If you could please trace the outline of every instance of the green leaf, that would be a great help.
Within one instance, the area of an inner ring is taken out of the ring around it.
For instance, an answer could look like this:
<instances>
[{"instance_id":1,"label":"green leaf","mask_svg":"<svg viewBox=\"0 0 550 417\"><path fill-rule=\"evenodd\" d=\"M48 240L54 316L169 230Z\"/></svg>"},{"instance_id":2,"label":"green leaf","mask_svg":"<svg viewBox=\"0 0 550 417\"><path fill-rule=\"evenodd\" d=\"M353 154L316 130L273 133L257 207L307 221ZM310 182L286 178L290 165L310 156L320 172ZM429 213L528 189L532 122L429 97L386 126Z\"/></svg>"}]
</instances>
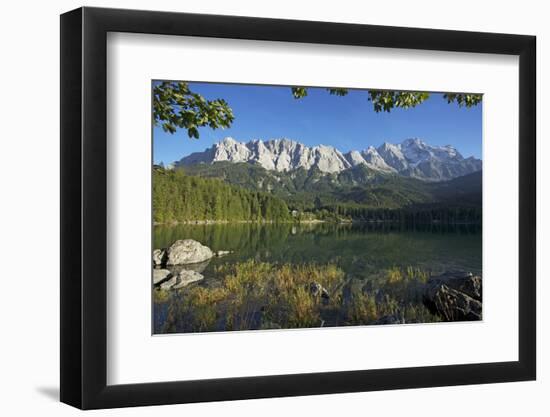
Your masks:
<instances>
[{"instance_id":1,"label":"green leaf","mask_svg":"<svg viewBox=\"0 0 550 417\"><path fill-rule=\"evenodd\" d=\"M199 132L197 128L195 127L190 127L188 130L188 135L190 138L194 138L198 139L199 137Z\"/></svg>"},{"instance_id":2,"label":"green leaf","mask_svg":"<svg viewBox=\"0 0 550 417\"><path fill-rule=\"evenodd\" d=\"M307 88L301 87L292 87L291 90L293 95L295 99L300 99L307 96L308 94Z\"/></svg>"},{"instance_id":3,"label":"green leaf","mask_svg":"<svg viewBox=\"0 0 550 417\"><path fill-rule=\"evenodd\" d=\"M209 101L201 95L193 92L189 88L188 82L177 82L166 81L153 84L153 121L155 125L161 125L163 130L173 134L179 129L187 129L188 136L191 138L199 138L198 126L208 126L214 129L219 128L230 127L234 119L233 113L227 102L222 99L218 99Z\"/></svg>"}]
</instances>

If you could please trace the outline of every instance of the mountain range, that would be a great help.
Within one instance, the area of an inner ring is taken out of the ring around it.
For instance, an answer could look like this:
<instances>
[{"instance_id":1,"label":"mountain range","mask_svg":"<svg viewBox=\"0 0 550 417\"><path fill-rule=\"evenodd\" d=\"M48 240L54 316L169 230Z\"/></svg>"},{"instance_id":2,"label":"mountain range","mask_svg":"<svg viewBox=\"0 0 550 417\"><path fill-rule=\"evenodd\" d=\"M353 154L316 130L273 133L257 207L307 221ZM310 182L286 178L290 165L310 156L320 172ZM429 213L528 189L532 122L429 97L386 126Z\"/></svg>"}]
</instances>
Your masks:
<instances>
[{"instance_id":1,"label":"mountain range","mask_svg":"<svg viewBox=\"0 0 550 417\"><path fill-rule=\"evenodd\" d=\"M371 146L361 151L353 150L344 154L332 146L320 145L310 147L290 139L253 140L245 143L228 137L204 151L190 154L175 163L175 167L186 167L204 164L211 165L219 162L232 163L245 163L261 167L269 171L287 173L299 170L314 171L323 174L341 174L360 166L375 175L393 174L394 176L407 177L432 182L446 181L480 171L482 167L482 161L473 157L464 158L452 145L432 146L418 138L411 138L397 144L385 143L377 148Z\"/></svg>"}]
</instances>

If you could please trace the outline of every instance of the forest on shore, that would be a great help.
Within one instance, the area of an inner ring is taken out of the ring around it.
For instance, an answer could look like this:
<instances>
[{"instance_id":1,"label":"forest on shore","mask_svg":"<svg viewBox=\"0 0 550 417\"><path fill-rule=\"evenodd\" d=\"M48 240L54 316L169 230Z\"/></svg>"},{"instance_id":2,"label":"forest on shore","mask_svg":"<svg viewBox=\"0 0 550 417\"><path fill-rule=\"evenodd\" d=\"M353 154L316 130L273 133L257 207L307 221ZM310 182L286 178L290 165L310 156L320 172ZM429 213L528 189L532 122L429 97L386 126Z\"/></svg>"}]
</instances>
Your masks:
<instances>
[{"instance_id":1,"label":"forest on shore","mask_svg":"<svg viewBox=\"0 0 550 417\"><path fill-rule=\"evenodd\" d=\"M153 220L157 224L193 222L306 222L317 221L340 222L352 221L397 223L406 224L481 224L482 216L481 205L472 204L462 205L454 201L413 203L396 208L380 207L353 201L329 201L325 202L320 199L313 205L300 201L300 194L294 194L285 199L281 193L277 194L255 190L226 182L223 179L190 175L180 168L175 170L153 167Z\"/></svg>"},{"instance_id":2,"label":"forest on shore","mask_svg":"<svg viewBox=\"0 0 550 417\"><path fill-rule=\"evenodd\" d=\"M194 221L211 221L215 222L228 221L252 221L287 222L292 220L289 209L284 201L267 193L251 191L240 187L230 185L219 179L198 177L186 175L182 170L167 170L156 167L153 171L153 217L155 223L164 223Z\"/></svg>"}]
</instances>

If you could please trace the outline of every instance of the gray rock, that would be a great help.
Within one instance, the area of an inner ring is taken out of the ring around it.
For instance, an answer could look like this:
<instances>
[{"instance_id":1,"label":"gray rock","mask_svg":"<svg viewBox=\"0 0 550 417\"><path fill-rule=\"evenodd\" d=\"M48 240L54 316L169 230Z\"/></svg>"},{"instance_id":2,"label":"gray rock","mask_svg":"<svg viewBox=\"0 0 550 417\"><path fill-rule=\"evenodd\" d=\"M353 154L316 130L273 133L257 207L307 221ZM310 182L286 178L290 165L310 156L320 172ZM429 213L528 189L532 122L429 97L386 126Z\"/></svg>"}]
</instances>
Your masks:
<instances>
[{"instance_id":1,"label":"gray rock","mask_svg":"<svg viewBox=\"0 0 550 417\"><path fill-rule=\"evenodd\" d=\"M447 273L429 279L424 290L423 299L425 305L432 313L440 315L446 321L461 321L482 320L482 280L481 276L463 272L445 272Z\"/></svg>"},{"instance_id":2,"label":"gray rock","mask_svg":"<svg viewBox=\"0 0 550 417\"><path fill-rule=\"evenodd\" d=\"M178 240L171 245L167 250L167 265L176 265L189 264L203 262L213 257L213 253L211 249L192 239L187 239L183 240Z\"/></svg>"},{"instance_id":3,"label":"gray rock","mask_svg":"<svg viewBox=\"0 0 550 417\"><path fill-rule=\"evenodd\" d=\"M482 280L481 276L472 274L471 272L457 271L459 272L447 272L437 277L433 277L433 279L443 283L458 291L462 292L479 301L482 301Z\"/></svg>"},{"instance_id":4,"label":"gray rock","mask_svg":"<svg viewBox=\"0 0 550 417\"><path fill-rule=\"evenodd\" d=\"M167 254L165 249L155 249L153 252L153 265L156 266L162 266L166 264L166 260Z\"/></svg>"},{"instance_id":5,"label":"gray rock","mask_svg":"<svg viewBox=\"0 0 550 417\"><path fill-rule=\"evenodd\" d=\"M175 276L170 276L168 280L163 281L160 285L160 288L163 290L168 290L172 288L173 286L177 284L177 277Z\"/></svg>"},{"instance_id":6,"label":"gray rock","mask_svg":"<svg viewBox=\"0 0 550 417\"><path fill-rule=\"evenodd\" d=\"M345 154L344 155L348 161L352 166L364 165L372 169L389 172L397 172L396 170L388 165L374 147L370 146L369 148L361 152L353 150Z\"/></svg>"},{"instance_id":7,"label":"gray rock","mask_svg":"<svg viewBox=\"0 0 550 417\"><path fill-rule=\"evenodd\" d=\"M176 163L177 167L201 163L211 163L221 161L240 163L246 162L259 165L268 170L283 172L301 168L308 170L315 167L323 172L330 173L339 172L352 166L346 159L343 154L332 146L320 145L312 147L308 147L301 143L284 138L265 141L255 140L246 143L242 143L228 137L203 152L197 152L187 156Z\"/></svg>"},{"instance_id":8,"label":"gray rock","mask_svg":"<svg viewBox=\"0 0 550 417\"><path fill-rule=\"evenodd\" d=\"M157 285L168 279L172 275L170 271L165 269L154 269L153 272L153 285Z\"/></svg>"},{"instance_id":9,"label":"gray rock","mask_svg":"<svg viewBox=\"0 0 550 417\"><path fill-rule=\"evenodd\" d=\"M216 256L219 257L227 255L231 253L231 251L222 250L218 250L216 253Z\"/></svg>"},{"instance_id":10,"label":"gray rock","mask_svg":"<svg viewBox=\"0 0 550 417\"><path fill-rule=\"evenodd\" d=\"M193 282L195 282L203 279L204 277L203 275L195 271L189 270L182 270L177 277L177 283L170 288L173 289L178 289L186 286Z\"/></svg>"},{"instance_id":11,"label":"gray rock","mask_svg":"<svg viewBox=\"0 0 550 417\"><path fill-rule=\"evenodd\" d=\"M473 157L465 158L453 146L432 146L417 138L411 138L397 144L385 143L377 149L371 147L362 151L351 151L345 155L332 146L321 145L309 147L299 142L284 138L264 141L254 140L247 143L239 142L232 138L226 138L204 151L190 154L176 163L176 168L202 163L210 164L215 162L248 163L261 166L270 171L287 172L299 169L309 170L315 168L324 173L338 173L356 166L363 165L375 171L397 174L429 181L444 181L482 170L482 161Z\"/></svg>"}]
</instances>

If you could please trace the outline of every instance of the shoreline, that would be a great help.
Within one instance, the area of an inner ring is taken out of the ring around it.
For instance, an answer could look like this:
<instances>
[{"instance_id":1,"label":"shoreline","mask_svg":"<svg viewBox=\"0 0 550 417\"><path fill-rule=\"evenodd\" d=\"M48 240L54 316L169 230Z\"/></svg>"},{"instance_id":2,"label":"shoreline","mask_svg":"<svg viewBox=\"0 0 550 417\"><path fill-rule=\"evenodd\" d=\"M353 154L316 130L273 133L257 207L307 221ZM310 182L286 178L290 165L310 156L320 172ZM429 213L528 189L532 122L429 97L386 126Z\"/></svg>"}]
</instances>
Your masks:
<instances>
[{"instance_id":1,"label":"shoreline","mask_svg":"<svg viewBox=\"0 0 550 417\"><path fill-rule=\"evenodd\" d=\"M153 226L166 226L189 225L205 225L228 224L306 224L325 223L328 221L315 219L316 220L306 220L300 221L296 220L292 221L269 221L261 220L263 221L245 220L233 220L229 221L225 220L193 220L183 221L159 222L153 222ZM335 222L329 222L332 223L337 223Z\"/></svg>"},{"instance_id":2,"label":"shoreline","mask_svg":"<svg viewBox=\"0 0 550 417\"><path fill-rule=\"evenodd\" d=\"M455 226L470 225L482 227L482 223L472 222L445 223L438 221L428 222L410 223L388 220L378 220L374 221L364 220L349 220L345 219L340 221L332 221L315 219L313 220L278 221L273 221L235 220L228 221L226 220L194 220L184 221L160 222L153 222L153 226L167 226L190 225L207 225L230 224L339 224L393 224L398 225L398 224L411 226L416 225L434 225Z\"/></svg>"}]
</instances>

